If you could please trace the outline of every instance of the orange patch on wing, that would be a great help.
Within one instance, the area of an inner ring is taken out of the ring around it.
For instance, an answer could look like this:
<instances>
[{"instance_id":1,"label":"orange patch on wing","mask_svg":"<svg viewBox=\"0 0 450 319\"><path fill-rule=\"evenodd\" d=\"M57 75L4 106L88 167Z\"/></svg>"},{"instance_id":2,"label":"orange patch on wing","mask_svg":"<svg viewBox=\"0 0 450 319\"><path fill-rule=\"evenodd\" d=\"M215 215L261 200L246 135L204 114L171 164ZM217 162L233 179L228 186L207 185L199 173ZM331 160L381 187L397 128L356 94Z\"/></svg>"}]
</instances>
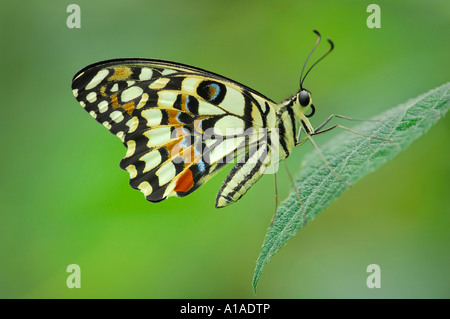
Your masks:
<instances>
[{"instance_id":1,"label":"orange patch on wing","mask_svg":"<svg viewBox=\"0 0 450 319\"><path fill-rule=\"evenodd\" d=\"M168 115L168 124L172 125L176 124L180 124L181 123L177 120L177 116L179 112L180 111L168 109L166 111Z\"/></svg>"},{"instance_id":2,"label":"orange patch on wing","mask_svg":"<svg viewBox=\"0 0 450 319\"><path fill-rule=\"evenodd\" d=\"M182 153L182 148L179 144L178 142L176 143L172 143L165 148L167 148L170 155L170 158L173 158L180 157L181 151Z\"/></svg>"},{"instance_id":3,"label":"orange patch on wing","mask_svg":"<svg viewBox=\"0 0 450 319\"><path fill-rule=\"evenodd\" d=\"M200 126L202 121L202 120L210 118L209 116L203 116L196 118L194 121L194 126L195 130L202 134L204 133L204 132Z\"/></svg>"},{"instance_id":4,"label":"orange patch on wing","mask_svg":"<svg viewBox=\"0 0 450 319\"><path fill-rule=\"evenodd\" d=\"M121 106L118 101L117 94L118 93L114 93L110 98L111 98L111 104L114 109L119 108Z\"/></svg>"},{"instance_id":5,"label":"orange patch on wing","mask_svg":"<svg viewBox=\"0 0 450 319\"><path fill-rule=\"evenodd\" d=\"M187 96L189 95L183 94L182 93L181 106L182 110L186 112L190 112L189 111L187 108Z\"/></svg>"},{"instance_id":6,"label":"orange patch on wing","mask_svg":"<svg viewBox=\"0 0 450 319\"><path fill-rule=\"evenodd\" d=\"M132 72L131 68L127 67L116 67L115 69L114 67L114 72L108 79L108 81L121 81L129 79L130 75L131 77Z\"/></svg>"},{"instance_id":7,"label":"orange patch on wing","mask_svg":"<svg viewBox=\"0 0 450 319\"><path fill-rule=\"evenodd\" d=\"M170 143L165 144L165 148L166 148L169 154L169 157L172 158L179 156L180 152L181 152L182 148L179 144L181 140L181 137L178 137L169 142Z\"/></svg>"},{"instance_id":8,"label":"orange patch on wing","mask_svg":"<svg viewBox=\"0 0 450 319\"><path fill-rule=\"evenodd\" d=\"M175 125L184 124L180 122L179 122L177 118L179 111L177 110L167 109L166 111L168 115L168 124L171 125Z\"/></svg>"},{"instance_id":9,"label":"orange patch on wing","mask_svg":"<svg viewBox=\"0 0 450 319\"><path fill-rule=\"evenodd\" d=\"M123 105L122 108L126 111L127 111L129 115L133 115L132 114L135 108L135 104L134 101L130 101L132 102L129 102Z\"/></svg>"},{"instance_id":10,"label":"orange patch on wing","mask_svg":"<svg viewBox=\"0 0 450 319\"><path fill-rule=\"evenodd\" d=\"M183 127L177 127L171 134L171 138L170 142L165 145L165 146L169 153L171 158L175 157L179 155L183 148L180 144L185 136L188 135L182 128Z\"/></svg>"},{"instance_id":11,"label":"orange patch on wing","mask_svg":"<svg viewBox=\"0 0 450 319\"><path fill-rule=\"evenodd\" d=\"M106 86L102 86L100 89L100 94L105 97L108 95L105 93L106 89Z\"/></svg>"},{"instance_id":12,"label":"orange patch on wing","mask_svg":"<svg viewBox=\"0 0 450 319\"><path fill-rule=\"evenodd\" d=\"M184 173L178 178L176 185L174 189L175 192L186 192L190 189L191 189L194 184L193 175L191 170L190 169L186 169Z\"/></svg>"},{"instance_id":13,"label":"orange patch on wing","mask_svg":"<svg viewBox=\"0 0 450 319\"><path fill-rule=\"evenodd\" d=\"M178 130L181 132L183 132L182 135L178 134L168 143L164 145L169 154L169 158L174 159L181 160L185 163L185 167L189 166L189 164L198 162L201 158L195 154L194 145L191 145L192 141L191 139L187 142L182 140L188 136L180 129Z\"/></svg>"},{"instance_id":14,"label":"orange patch on wing","mask_svg":"<svg viewBox=\"0 0 450 319\"><path fill-rule=\"evenodd\" d=\"M211 99L215 96L217 91L216 87L212 86L209 86L208 92L208 96L210 100Z\"/></svg>"},{"instance_id":15,"label":"orange patch on wing","mask_svg":"<svg viewBox=\"0 0 450 319\"><path fill-rule=\"evenodd\" d=\"M185 132L182 127L178 127L173 131L176 133L171 133L176 135L173 135L173 137L179 139L177 138L183 137L190 134L188 133L190 132Z\"/></svg>"}]
</instances>

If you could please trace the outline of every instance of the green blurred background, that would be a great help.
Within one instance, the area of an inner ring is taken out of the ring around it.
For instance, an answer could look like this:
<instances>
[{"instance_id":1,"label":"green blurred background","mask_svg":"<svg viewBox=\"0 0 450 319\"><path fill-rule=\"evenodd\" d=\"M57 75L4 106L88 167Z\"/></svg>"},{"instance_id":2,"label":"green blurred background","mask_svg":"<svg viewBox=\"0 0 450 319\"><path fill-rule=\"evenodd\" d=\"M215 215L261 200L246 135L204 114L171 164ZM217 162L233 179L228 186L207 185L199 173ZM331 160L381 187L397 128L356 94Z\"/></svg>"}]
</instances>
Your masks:
<instances>
[{"instance_id":1,"label":"green blurred background","mask_svg":"<svg viewBox=\"0 0 450 319\"><path fill-rule=\"evenodd\" d=\"M377 1L381 8L381 29L369 29L366 25L368 1L75 1L81 8L81 29L69 29L66 25L68 1L3 2L0 15L1 115L0 254L0 298L285 298L450 298L449 211L449 118L444 118L425 135L393 160L352 187L276 254L263 273L256 296L252 293L251 281L256 260L267 229L273 216L274 196L272 176L265 176L238 203L220 210L214 209L215 195L227 173L227 168L189 197L169 199L158 204L148 203L141 193L128 187L128 173L119 169L118 164L126 151L119 140L91 118L76 101L70 89L72 76L82 67L100 60L123 57L139 57L165 59L198 66L237 80L278 101L296 92L301 67L316 39L313 29L334 40L337 49L308 75L305 87L312 91L317 114L312 121L316 126L332 113L367 118L449 81L449 55L450 1ZM368 289L366 267L373 263L381 266L381 289ZM66 266L75 263L81 267L81 289L68 289ZM313 150L309 144L295 150L288 162L291 172L297 172L304 154ZM290 186L286 172L280 171L278 181L281 198L287 197ZM331 137L331 133L315 140L322 145ZM329 47L323 42L315 58Z\"/></svg>"}]
</instances>

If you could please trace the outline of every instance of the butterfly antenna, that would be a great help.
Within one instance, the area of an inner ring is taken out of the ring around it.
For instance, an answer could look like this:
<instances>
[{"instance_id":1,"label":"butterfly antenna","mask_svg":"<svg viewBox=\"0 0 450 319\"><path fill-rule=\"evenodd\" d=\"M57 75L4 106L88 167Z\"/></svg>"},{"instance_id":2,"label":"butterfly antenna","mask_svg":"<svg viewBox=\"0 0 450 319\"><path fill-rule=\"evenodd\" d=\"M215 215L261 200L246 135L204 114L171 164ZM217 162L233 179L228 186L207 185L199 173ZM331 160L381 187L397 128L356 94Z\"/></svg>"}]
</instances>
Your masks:
<instances>
[{"instance_id":1,"label":"butterfly antenna","mask_svg":"<svg viewBox=\"0 0 450 319\"><path fill-rule=\"evenodd\" d=\"M318 37L316 42L313 48L307 58L303 66L300 77L300 87L302 90L302 85L303 81L302 79L303 73L305 69L307 63L312 54L315 50L320 42L321 38L321 37L320 33L316 30L313 30L314 33L317 34Z\"/></svg>"},{"instance_id":2,"label":"butterfly antenna","mask_svg":"<svg viewBox=\"0 0 450 319\"><path fill-rule=\"evenodd\" d=\"M334 48L334 43L329 39L326 40L330 43L330 49L320 58L310 67L303 78L303 80L301 76L300 88L302 89L302 85L305 79L311 70L314 66L328 55ZM309 58L316 47L320 40L320 35L315 29L314 31L319 37L317 42L316 43L316 44L308 57L309 60ZM305 64L303 68L305 67L306 63L305 61ZM302 73L303 75L303 71L302 69Z\"/></svg>"}]
</instances>

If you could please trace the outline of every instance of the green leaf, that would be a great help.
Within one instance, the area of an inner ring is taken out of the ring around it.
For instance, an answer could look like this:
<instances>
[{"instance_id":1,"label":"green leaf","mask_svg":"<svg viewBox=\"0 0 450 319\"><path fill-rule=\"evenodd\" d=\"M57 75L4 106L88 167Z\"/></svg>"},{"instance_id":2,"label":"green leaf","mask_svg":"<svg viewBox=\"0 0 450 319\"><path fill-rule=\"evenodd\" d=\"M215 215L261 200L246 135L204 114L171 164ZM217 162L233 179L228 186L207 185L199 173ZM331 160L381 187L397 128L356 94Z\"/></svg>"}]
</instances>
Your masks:
<instances>
[{"instance_id":1,"label":"green leaf","mask_svg":"<svg viewBox=\"0 0 450 319\"><path fill-rule=\"evenodd\" d=\"M353 129L361 133L392 141L390 142L382 141L344 131L332 139L320 149L330 165L347 183L345 183L326 167L318 152L314 151L307 155L302 164L301 172L295 180L295 184L298 190L305 209L305 219L306 223L314 218L344 192L351 185L367 174L375 170L406 148L415 140L422 135L447 112L450 104L450 82L416 98L389 110L373 118L378 121L365 122ZM298 232L303 227L303 213L295 191L291 191L290 195L280 206L273 221L268 230L256 266L253 279L253 288L255 292L263 269L272 256Z\"/></svg>"}]
</instances>

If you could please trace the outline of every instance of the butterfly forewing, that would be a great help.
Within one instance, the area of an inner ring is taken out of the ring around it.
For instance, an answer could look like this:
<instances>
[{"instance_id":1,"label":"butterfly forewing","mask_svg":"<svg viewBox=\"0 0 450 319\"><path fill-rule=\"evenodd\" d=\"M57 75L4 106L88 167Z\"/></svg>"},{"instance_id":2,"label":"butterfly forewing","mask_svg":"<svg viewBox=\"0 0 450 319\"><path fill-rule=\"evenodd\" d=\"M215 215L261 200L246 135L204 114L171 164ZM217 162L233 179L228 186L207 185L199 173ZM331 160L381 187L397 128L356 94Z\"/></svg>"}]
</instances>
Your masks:
<instances>
[{"instance_id":1,"label":"butterfly forewing","mask_svg":"<svg viewBox=\"0 0 450 319\"><path fill-rule=\"evenodd\" d=\"M128 151L119 166L130 173L130 185L144 193L148 201L158 202L169 196L185 196L193 192L229 161L237 156L254 158L258 149L266 149L265 154L270 151L266 141L256 132L261 129L274 128L276 119L276 104L255 91L229 79L204 70L176 63L156 60L134 59L106 61L88 66L76 74L72 83L73 93L85 110L112 133L121 139ZM218 194L216 205L220 207L235 201L243 195L248 188L240 179L258 179L265 165L246 165L238 163L231 172Z\"/></svg>"}]
</instances>

